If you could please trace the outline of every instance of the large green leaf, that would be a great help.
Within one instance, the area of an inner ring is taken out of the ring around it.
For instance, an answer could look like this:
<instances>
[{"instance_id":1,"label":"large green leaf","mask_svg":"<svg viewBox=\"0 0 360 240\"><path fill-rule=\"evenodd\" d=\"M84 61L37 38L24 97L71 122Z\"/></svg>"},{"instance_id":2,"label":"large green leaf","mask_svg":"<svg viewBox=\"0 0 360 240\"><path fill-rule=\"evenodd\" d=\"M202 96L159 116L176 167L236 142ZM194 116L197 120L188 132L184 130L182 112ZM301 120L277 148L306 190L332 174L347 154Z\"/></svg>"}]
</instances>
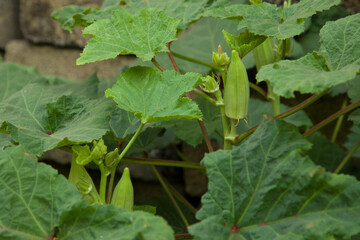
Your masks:
<instances>
[{"instance_id":1,"label":"large green leaf","mask_svg":"<svg viewBox=\"0 0 360 240\"><path fill-rule=\"evenodd\" d=\"M138 118L122 109L118 108L112 113L111 118L109 124L111 131L115 138L121 141L126 139L129 135L134 134L139 127L141 122Z\"/></svg>"},{"instance_id":2,"label":"large green leaf","mask_svg":"<svg viewBox=\"0 0 360 240\"><path fill-rule=\"evenodd\" d=\"M330 172L334 172L346 155L345 151L337 145L329 140L323 135L319 133L315 133L308 138L313 145L311 149L308 153L308 155L314 163L323 167Z\"/></svg>"},{"instance_id":3,"label":"large green leaf","mask_svg":"<svg viewBox=\"0 0 360 240\"><path fill-rule=\"evenodd\" d=\"M177 138L178 138L186 142L190 145L195 147L199 144L204 140L204 136L199 125L198 121L194 120L182 119L176 119L178 120L173 120L166 122L161 123L161 126L169 129L169 128L173 130ZM205 125L208 135L210 136L217 130L221 132L223 131L222 128L221 116L219 108L218 108L211 103L202 97L198 97L193 100L198 104L203 116L203 121Z\"/></svg>"},{"instance_id":4,"label":"large green leaf","mask_svg":"<svg viewBox=\"0 0 360 240\"><path fill-rule=\"evenodd\" d=\"M38 83L44 85L52 85L68 83L72 83L72 81L59 77L52 76L46 75L40 73L33 67L24 66L12 63L8 63L4 62L5 63L0 63L0 83L2 87L0 89L0 103L6 99L14 93L20 90L24 87L29 83Z\"/></svg>"},{"instance_id":5,"label":"large green leaf","mask_svg":"<svg viewBox=\"0 0 360 240\"><path fill-rule=\"evenodd\" d=\"M22 148L18 147L11 147L4 150L0 150L0 199L1 203L0 214L0 238L4 240L23 239L50 239L55 227L59 225L60 216L62 212L81 199L81 196L74 186L68 183L66 179L49 166L42 163L37 163L32 159L29 158Z\"/></svg>"},{"instance_id":6,"label":"large green leaf","mask_svg":"<svg viewBox=\"0 0 360 240\"><path fill-rule=\"evenodd\" d=\"M133 67L128 70L120 77L115 85L110 89L106 90L106 96L112 98L120 107L139 118L144 123L163 121L174 119L183 118L194 119L192 118L201 119L202 115L196 104L189 99L180 97L185 93L191 91L198 82L201 75L194 73L188 73L184 75L180 75L172 70L161 72L153 68L147 67Z\"/></svg>"},{"instance_id":7,"label":"large green leaf","mask_svg":"<svg viewBox=\"0 0 360 240\"><path fill-rule=\"evenodd\" d=\"M119 55L133 54L145 61L149 61L156 55L161 52L167 52L166 43L176 40L176 31L179 21L168 16L165 12L154 9L145 9L141 10L133 16L124 9L117 9L112 11L111 19L103 19L96 21L84 29L83 34L94 36L88 42L81 56L77 61L77 64L82 64L114 58Z\"/></svg>"},{"instance_id":8,"label":"large green leaf","mask_svg":"<svg viewBox=\"0 0 360 240\"><path fill-rule=\"evenodd\" d=\"M349 115L349 120L353 121L353 125L350 130L351 130L350 134L348 134L346 144L345 142L345 147L349 150L351 150L360 140L359 135L360 137L360 109L358 109L354 111ZM355 157L356 157L360 158L360 149L359 147L353 155Z\"/></svg>"},{"instance_id":9,"label":"large green leaf","mask_svg":"<svg viewBox=\"0 0 360 240\"><path fill-rule=\"evenodd\" d=\"M320 36L322 44L320 50L321 54L314 52L294 61L285 60L277 63L268 65L263 67L256 76L258 81L263 81L268 80L271 84L275 93L281 96L289 98L294 96L295 91L302 93L317 93L328 88L350 81L356 77L356 73L360 71L360 51L355 46L360 40L359 34L355 33L360 31L360 14L356 14L333 22L329 22L322 28Z\"/></svg>"},{"instance_id":10,"label":"large green leaf","mask_svg":"<svg viewBox=\"0 0 360 240\"><path fill-rule=\"evenodd\" d=\"M294 92L298 91L301 93L316 93L351 80L355 78L356 74L360 67L358 64L351 64L339 70L333 71L329 70L323 57L315 52L297 60L284 60L274 64L270 64L262 67L256 77L259 82L268 80L270 82L274 92L279 95L287 98L294 97Z\"/></svg>"},{"instance_id":11,"label":"large green leaf","mask_svg":"<svg viewBox=\"0 0 360 240\"><path fill-rule=\"evenodd\" d=\"M360 14L350 16L346 17L333 22L326 23L324 27L320 31L320 43L321 41L320 53L325 57L327 65L331 71L339 70L349 65L354 64L360 65L360 47L357 45L360 41Z\"/></svg>"},{"instance_id":12,"label":"large green leaf","mask_svg":"<svg viewBox=\"0 0 360 240\"><path fill-rule=\"evenodd\" d=\"M129 12L134 13L140 9L149 8L155 8L160 10L164 10L168 15L177 19L181 21L178 28L182 30L186 29L192 22L199 20L204 12L215 7L229 5L229 0L220 0L216 1L210 0L133 0L128 3L125 7Z\"/></svg>"},{"instance_id":13,"label":"large green leaf","mask_svg":"<svg viewBox=\"0 0 360 240\"><path fill-rule=\"evenodd\" d=\"M59 228L59 238L65 240L76 240L99 239L117 240L115 239L131 240L135 239L152 240L156 239L163 240L169 240L174 239L173 231L169 225L161 217L155 216L149 213L138 211L131 212L124 209L116 208L112 205L100 205L96 204L88 206L83 202L73 206L73 207L62 215Z\"/></svg>"},{"instance_id":14,"label":"large green leaf","mask_svg":"<svg viewBox=\"0 0 360 240\"><path fill-rule=\"evenodd\" d=\"M239 34L236 28L237 24L235 21L215 19L216 18L203 18L194 24L190 29L179 36L179 39L171 44L171 50L184 56L199 60L212 65L212 52L218 52L218 46L221 45L224 52L227 52L230 57L231 53L231 49L228 46L223 36L222 31L225 30L232 34ZM209 73L213 68L179 58L175 55L174 57L177 64L182 72L195 72L203 74ZM173 68L166 53L161 53L156 56L156 60L166 69L173 69ZM256 65L251 52L242 59L246 68L251 68ZM143 63L139 58L133 65L140 65L153 66L153 64L149 62Z\"/></svg>"},{"instance_id":15,"label":"large green leaf","mask_svg":"<svg viewBox=\"0 0 360 240\"><path fill-rule=\"evenodd\" d=\"M89 99L66 95L60 98L60 94L66 94L66 92L57 92L58 88L45 87L38 84L30 84L10 97L0 104L0 123L6 122L8 125L8 129L13 139L26 147L33 154L40 155L44 152L54 148L74 143L86 143L102 137L109 130L108 121L111 112L114 108L114 104L110 101L106 99L89 100Z\"/></svg>"},{"instance_id":16,"label":"large green leaf","mask_svg":"<svg viewBox=\"0 0 360 240\"><path fill-rule=\"evenodd\" d=\"M257 131L239 146L230 151L221 150L205 156L201 163L206 167L209 180L208 191L202 198L202 207L196 215L201 222L191 226L189 230L191 234L195 235L195 239L240 239L262 239L266 240L279 239L334 239L330 236L340 239L346 239L360 232L360 184L354 177L327 173L321 168L313 164L311 160L303 154L312 146L298 132L296 128L280 120L273 120L262 123Z\"/></svg>"},{"instance_id":17,"label":"large green leaf","mask_svg":"<svg viewBox=\"0 0 360 240\"><path fill-rule=\"evenodd\" d=\"M318 11L322 11L328 9L332 6L340 3L340 0L329 0L325 1L321 0L303 0L299 2L301 3L293 4L289 8L278 7L275 5L264 2L264 3L253 5L235 5L222 8L217 8L209 10L205 15L225 19L236 19L240 20L238 27L239 30L245 27L251 32L258 35L265 35L269 37L274 37L278 39L286 39L301 34L305 29L305 25L303 19L312 16Z\"/></svg>"}]
</instances>

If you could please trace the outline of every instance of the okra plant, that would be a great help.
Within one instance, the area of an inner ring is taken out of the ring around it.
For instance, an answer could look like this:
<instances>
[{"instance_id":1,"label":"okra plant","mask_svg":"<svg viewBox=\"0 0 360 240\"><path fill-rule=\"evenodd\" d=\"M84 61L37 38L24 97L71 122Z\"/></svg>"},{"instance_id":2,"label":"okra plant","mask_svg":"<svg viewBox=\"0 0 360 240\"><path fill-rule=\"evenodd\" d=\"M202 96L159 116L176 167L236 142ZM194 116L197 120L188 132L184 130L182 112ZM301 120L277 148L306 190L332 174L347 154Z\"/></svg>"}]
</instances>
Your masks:
<instances>
[{"instance_id":1,"label":"okra plant","mask_svg":"<svg viewBox=\"0 0 360 240\"><path fill-rule=\"evenodd\" d=\"M0 104L0 239L7 239L202 239L206 240L239 239L357 239L360 235L360 189L358 163L360 156L360 14L349 15L339 8L340 0L301 0L295 3L288 0L279 6L260 0L240 1L212 0L173 0L169 1L147 0L105 0L101 8L87 8L71 5L53 12L52 17L70 32L77 26L83 27L83 34L91 36L76 63L80 65L115 58L119 55L136 55L137 61L112 79L98 79L96 74L81 82L39 73L33 68L4 62L0 63ZM202 196L200 206L195 206L173 188L155 166L168 166L195 169L208 177L208 191ZM123 163L148 164L167 194L168 202L137 202L130 177L131 169L118 170ZM36 161L45 153L56 148L72 153L72 161L68 180L47 164ZM181 153L180 142L195 146L204 142L208 150L200 164L192 162ZM181 160L159 160L148 157L152 149L174 146ZM89 168L98 169L101 179L92 178ZM342 106L332 105L332 98L340 99ZM315 113L321 116L321 121L311 117ZM318 131L327 128L327 135Z\"/></svg>"}]
</instances>

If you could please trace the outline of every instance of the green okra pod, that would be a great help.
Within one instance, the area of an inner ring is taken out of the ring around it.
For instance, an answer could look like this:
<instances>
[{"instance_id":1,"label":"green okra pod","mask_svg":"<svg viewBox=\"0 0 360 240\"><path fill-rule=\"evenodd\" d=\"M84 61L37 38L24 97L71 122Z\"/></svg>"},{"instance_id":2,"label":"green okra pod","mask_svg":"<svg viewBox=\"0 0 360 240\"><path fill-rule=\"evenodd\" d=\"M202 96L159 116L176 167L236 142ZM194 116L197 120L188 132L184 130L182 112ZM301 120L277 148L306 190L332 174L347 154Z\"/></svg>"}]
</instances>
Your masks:
<instances>
[{"instance_id":1,"label":"green okra pod","mask_svg":"<svg viewBox=\"0 0 360 240\"><path fill-rule=\"evenodd\" d=\"M229 118L238 120L246 118L248 110L250 91L248 77L246 69L237 52L238 51L232 50L232 59L228 69L227 76L227 83L224 90L225 115Z\"/></svg>"},{"instance_id":2,"label":"green okra pod","mask_svg":"<svg viewBox=\"0 0 360 240\"><path fill-rule=\"evenodd\" d=\"M120 208L124 208L131 211L133 210L134 202L134 193L132 183L130 177L130 173L128 168L125 168L123 172L122 176L117 185L115 188L111 203L114 204L115 207Z\"/></svg>"}]
</instances>

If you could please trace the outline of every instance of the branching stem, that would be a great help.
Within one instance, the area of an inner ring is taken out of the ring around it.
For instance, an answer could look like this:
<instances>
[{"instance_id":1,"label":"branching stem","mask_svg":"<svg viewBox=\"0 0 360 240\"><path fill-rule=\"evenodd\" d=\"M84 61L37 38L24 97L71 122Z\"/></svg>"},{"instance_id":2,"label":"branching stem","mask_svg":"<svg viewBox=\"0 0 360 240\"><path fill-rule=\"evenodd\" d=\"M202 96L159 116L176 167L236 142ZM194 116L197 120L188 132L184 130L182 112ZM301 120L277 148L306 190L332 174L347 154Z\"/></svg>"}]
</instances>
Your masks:
<instances>
[{"instance_id":1,"label":"branching stem","mask_svg":"<svg viewBox=\"0 0 360 240\"><path fill-rule=\"evenodd\" d=\"M342 161L334 172L336 174L338 174L346 164L351 157L356 151L360 146L360 142L359 140L346 156Z\"/></svg>"}]
</instances>

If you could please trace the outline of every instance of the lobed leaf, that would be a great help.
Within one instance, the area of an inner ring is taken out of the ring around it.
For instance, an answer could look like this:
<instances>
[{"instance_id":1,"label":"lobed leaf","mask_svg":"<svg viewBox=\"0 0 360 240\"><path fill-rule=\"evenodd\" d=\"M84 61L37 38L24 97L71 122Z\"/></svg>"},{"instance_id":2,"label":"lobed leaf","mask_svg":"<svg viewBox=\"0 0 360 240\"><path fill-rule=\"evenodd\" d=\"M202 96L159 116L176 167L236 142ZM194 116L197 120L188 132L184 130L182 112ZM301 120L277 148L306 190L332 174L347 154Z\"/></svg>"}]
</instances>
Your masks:
<instances>
[{"instance_id":1,"label":"lobed leaf","mask_svg":"<svg viewBox=\"0 0 360 240\"><path fill-rule=\"evenodd\" d=\"M167 52L166 43L176 40L176 31L179 21L168 16L165 12L154 9L145 9L141 10L133 16L124 9L116 9L112 11L111 19L103 19L96 21L84 29L83 34L94 36L88 42L77 62L78 65L114 58L119 55L133 54L145 61L149 61L156 55L161 52Z\"/></svg>"},{"instance_id":2,"label":"lobed leaf","mask_svg":"<svg viewBox=\"0 0 360 240\"><path fill-rule=\"evenodd\" d=\"M111 89L105 90L106 97L112 98L121 108L141 119L142 123L147 123L182 118L195 119L201 119L202 115L196 104L187 98L181 98L185 93L191 91L198 82L201 75L194 73L188 73L184 75L178 75L175 71L169 70L161 72L153 68L145 67L133 67L128 70L120 77L115 85Z\"/></svg>"},{"instance_id":3,"label":"lobed leaf","mask_svg":"<svg viewBox=\"0 0 360 240\"><path fill-rule=\"evenodd\" d=\"M74 96L67 95L60 97L64 92L59 93L57 87L53 88L42 86L38 84L29 84L21 90L17 92L0 104L0 123L8 123L7 129L10 133L12 138L31 151L31 153L40 156L43 152L66 145L76 143L80 144L90 142L94 139L99 139L109 130L108 121L110 114L114 107L111 101L104 99L91 100ZM71 93L70 89L67 94Z\"/></svg>"},{"instance_id":4,"label":"lobed leaf","mask_svg":"<svg viewBox=\"0 0 360 240\"><path fill-rule=\"evenodd\" d=\"M76 204L62 215L59 228L59 238L64 240L101 239L119 239L130 240L135 239L152 240L156 239L163 240L169 240L174 239L173 231L162 218L146 212L138 211L131 212L124 209L116 208L112 205L100 205L96 204L88 206L83 202Z\"/></svg>"},{"instance_id":5,"label":"lobed leaf","mask_svg":"<svg viewBox=\"0 0 360 240\"><path fill-rule=\"evenodd\" d=\"M258 81L263 81L268 80L271 84L275 93L281 96L289 98L294 96L295 91L302 93L317 93L326 89L349 81L355 78L360 69L360 52L356 44L360 39L360 34L355 34L360 31L360 14L356 14L333 22L328 22L320 31L321 42L320 53L314 52L294 61L285 60L277 63L268 65L263 67L256 76Z\"/></svg>"},{"instance_id":6,"label":"lobed leaf","mask_svg":"<svg viewBox=\"0 0 360 240\"><path fill-rule=\"evenodd\" d=\"M49 239L55 228L59 223L61 213L82 198L80 194L74 186L69 184L65 178L49 166L42 163L37 163L26 154L22 148L18 147L11 147L4 150L0 149L0 199L2 205L0 209L0 238L5 240L10 239Z\"/></svg>"},{"instance_id":7,"label":"lobed leaf","mask_svg":"<svg viewBox=\"0 0 360 240\"><path fill-rule=\"evenodd\" d=\"M297 129L280 120L273 120L262 123L257 131L239 146L230 151L222 150L206 155L201 163L206 167L209 180L208 191L202 198L202 207L196 215L201 222L190 227L188 231L198 239L311 239L348 238L360 232L360 200L360 183L352 176L329 174L315 164L304 154L312 146L298 133Z\"/></svg>"},{"instance_id":8,"label":"lobed leaf","mask_svg":"<svg viewBox=\"0 0 360 240\"><path fill-rule=\"evenodd\" d=\"M289 7L285 8L264 2L259 4L253 5L238 4L222 8L216 8L210 10L203 15L225 19L235 19L240 21L237 29L247 28L252 33L259 35L264 35L270 37L274 37L281 40L293 37L302 33L305 29L305 25L303 19L316 14L316 12L326 10L335 5L340 4L341 0L330 0L326 1L320 0L303 0L298 3L293 4Z\"/></svg>"}]
</instances>

